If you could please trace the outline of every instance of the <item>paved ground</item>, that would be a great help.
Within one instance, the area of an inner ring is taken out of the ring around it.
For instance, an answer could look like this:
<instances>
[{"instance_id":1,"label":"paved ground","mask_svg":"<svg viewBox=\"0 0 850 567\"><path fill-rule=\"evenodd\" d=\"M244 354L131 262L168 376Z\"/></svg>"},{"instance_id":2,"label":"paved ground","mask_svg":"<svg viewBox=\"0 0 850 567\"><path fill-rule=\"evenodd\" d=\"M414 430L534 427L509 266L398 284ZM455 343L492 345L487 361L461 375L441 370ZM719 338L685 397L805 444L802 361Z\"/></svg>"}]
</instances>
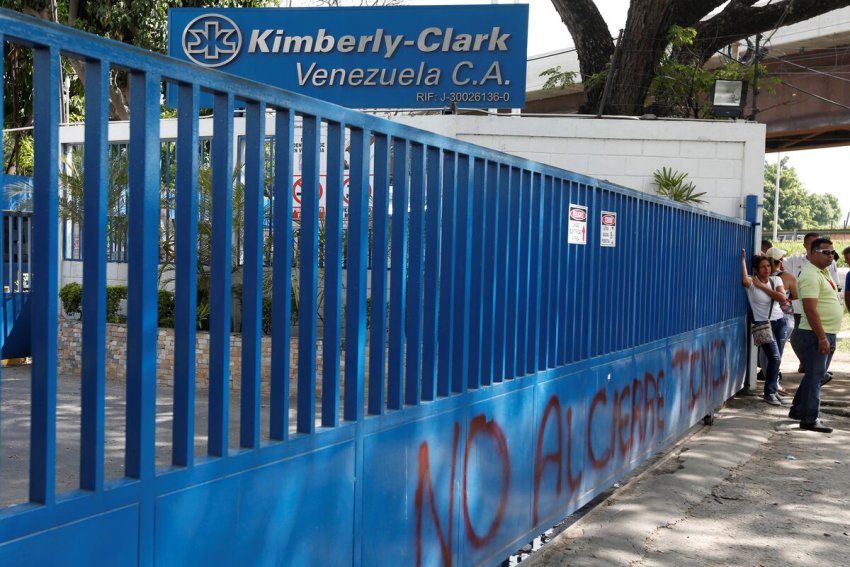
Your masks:
<instances>
[{"instance_id":1,"label":"paved ground","mask_svg":"<svg viewBox=\"0 0 850 567\"><path fill-rule=\"evenodd\" d=\"M3 367L0 379L0 508L27 500L29 468L30 404L30 366ZM59 376L57 388L57 420L56 479L57 493L78 488L79 483L80 409L81 391L79 377ZM126 384L122 381L107 380L105 404L105 458L104 473L107 480L122 477L124 469ZM167 466L171 460L173 388L157 387L157 422L156 465ZM199 386L196 393L195 416L195 456L204 456L207 450L208 393L204 387ZM229 441L232 448L237 448L239 437L239 392L231 389L229 417ZM261 439L268 441L269 406L268 399L265 395L261 403ZM290 412L290 430L294 431L295 409Z\"/></svg>"},{"instance_id":2,"label":"paved ground","mask_svg":"<svg viewBox=\"0 0 850 567\"><path fill-rule=\"evenodd\" d=\"M660 461L614 492L612 496L522 562L530 567L581 566L776 566L850 565L850 353L837 353L833 361L834 380L823 389L821 417L836 429L831 435L803 431L787 417L788 409L769 406L758 397L735 397L717 414L714 426L701 429L672 448ZM802 376L796 373L797 361L788 348L782 366L784 386L793 392Z\"/></svg>"}]
</instances>

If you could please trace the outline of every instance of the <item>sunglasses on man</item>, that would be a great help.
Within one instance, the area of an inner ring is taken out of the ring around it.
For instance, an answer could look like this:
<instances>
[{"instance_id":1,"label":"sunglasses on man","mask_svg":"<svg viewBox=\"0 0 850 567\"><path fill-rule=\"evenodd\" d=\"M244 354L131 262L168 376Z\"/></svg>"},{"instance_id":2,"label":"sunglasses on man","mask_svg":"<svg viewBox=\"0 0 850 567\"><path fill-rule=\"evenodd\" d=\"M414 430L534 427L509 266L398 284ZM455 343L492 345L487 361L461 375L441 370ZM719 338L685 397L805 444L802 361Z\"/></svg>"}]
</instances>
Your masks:
<instances>
[{"instance_id":1,"label":"sunglasses on man","mask_svg":"<svg viewBox=\"0 0 850 567\"><path fill-rule=\"evenodd\" d=\"M815 249L817 250L813 250L813 252L817 252L825 255L829 255L831 256L835 253L834 249Z\"/></svg>"}]
</instances>

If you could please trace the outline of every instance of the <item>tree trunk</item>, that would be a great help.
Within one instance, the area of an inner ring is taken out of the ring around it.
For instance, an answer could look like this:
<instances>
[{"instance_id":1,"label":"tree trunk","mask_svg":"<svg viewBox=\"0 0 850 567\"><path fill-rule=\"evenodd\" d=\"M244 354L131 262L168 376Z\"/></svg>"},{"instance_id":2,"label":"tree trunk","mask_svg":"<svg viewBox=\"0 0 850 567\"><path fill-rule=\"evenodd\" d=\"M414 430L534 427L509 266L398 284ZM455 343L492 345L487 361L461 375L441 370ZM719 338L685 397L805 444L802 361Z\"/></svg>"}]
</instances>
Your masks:
<instances>
[{"instance_id":1,"label":"tree trunk","mask_svg":"<svg viewBox=\"0 0 850 567\"><path fill-rule=\"evenodd\" d=\"M587 85L587 79L596 74L604 71L611 60L614 50L614 45L607 25L592 0L552 0L553 5L567 27L574 41L579 61L581 79L585 86L586 105L582 108L582 112L591 113L595 111L602 93L602 84Z\"/></svg>"},{"instance_id":2,"label":"tree trunk","mask_svg":"<svg viewBox=\"0 0 850 567\"><path fill-rule=\"evenodd\" d=\"M667 34L672 22L674 0L633 0L630 7L616 68L612 70L612 87L611 96L604 110L605 113L623 115L639 115L643 113L643 105L659 61L668 43Z\"/></svg>"}]
</instances>

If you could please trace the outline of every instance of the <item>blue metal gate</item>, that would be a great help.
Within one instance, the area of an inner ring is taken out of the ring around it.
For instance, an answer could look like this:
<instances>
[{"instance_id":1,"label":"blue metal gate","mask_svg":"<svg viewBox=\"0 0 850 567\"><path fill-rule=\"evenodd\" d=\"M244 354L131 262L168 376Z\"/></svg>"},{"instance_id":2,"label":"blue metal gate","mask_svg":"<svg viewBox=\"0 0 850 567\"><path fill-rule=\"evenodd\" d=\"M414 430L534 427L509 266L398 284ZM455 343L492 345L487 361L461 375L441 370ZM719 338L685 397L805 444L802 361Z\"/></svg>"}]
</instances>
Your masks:
<instances>
[{"instance_id":1,"label":"blue metal gate","mask_svg":"<svg viewBox=\"0 0 850 567\"><path fill-rule=\"evenodd\" d=\"M3 237L3 256L1 281L3 286L2 323L2 347L0 355L3 359L25 358L31 355L30 334L30 311L29 292L31 272L30 267L30 246L32 239L31 213L26 212L4 211L2 227Z\"/></svg>"},{"instance_id":2,"label":"blue metal gate","mask_svg":"<svg viewBox=\"0 0 850 567\"><path fill-rule=\"evenodd\" d=\"M35 162L32 258L32 397L29 502L0 511L0 564L120 564L455 565L492 564L599 493L722 403L739 387L745 368L745 302L739 287L739 250L753 242L750 224L691 209L603 182L210 71L8 12L0 12L1 41L31 45L35 68ZM79 490L56 494L56 460L59 57L85 59L86 117L81 425ZM129 73L131 112L129 153L126 450L123 479L107 483L104 477L104 385L107 119L110 68ZM156 468L157 275L160 221L160 83L177 89L179 133L176 149L176 299L171 466ZM200 92L211 93L214 109L208 432L195 432L195 368L198 226L198 122ZM230 428L230 357L233 123L235 106L244 107L247 121L242 267L242 365L237 377L239 427ZM260 341L263 292L263 194L267 171L273 171L271 384L267 417L262 410ZM302 143L297 380L289 380L293 146ZM324 269L320 279L318 189L322 135L326 140L327 234ZM586 245L568 243L570 205L587 206ZM694 285L693 260L709 249L717 251L711 286ZM616 247L600 247L602 211L617 212ZM274 115L274 163L265 150L267 113ZM324 297L324 326L317 337L317 294ZM347 221L342 206L343 177L351 180ZM367 302L368 253L373 256L371 295ZM202 456L196 457L196 434L207 434ZM302 140L294 139L296 119L301 123Z\"/></svg>"}]
</instances>

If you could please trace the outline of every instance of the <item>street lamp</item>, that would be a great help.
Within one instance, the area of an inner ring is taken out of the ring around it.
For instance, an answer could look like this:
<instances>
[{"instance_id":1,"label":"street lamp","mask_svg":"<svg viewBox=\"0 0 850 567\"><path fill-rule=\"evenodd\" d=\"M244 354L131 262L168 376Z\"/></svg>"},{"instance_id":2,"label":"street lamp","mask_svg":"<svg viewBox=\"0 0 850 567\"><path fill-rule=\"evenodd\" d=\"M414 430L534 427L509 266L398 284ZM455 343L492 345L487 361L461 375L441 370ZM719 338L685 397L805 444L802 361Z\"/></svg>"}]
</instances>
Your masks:
<instances>
[{"instance_id":1,"label":"street lamp","mask_svg":"<svg viewBox=\"0 0 850 567\"><path fill-rule=\"evenodd\" d=\"M743 80L734 80L716 79L711 89L712 114L716 117L725 117L740 118L743 114L743 109L746 103L747 89L747 82Z\"/></svg>"}]
</instances>

